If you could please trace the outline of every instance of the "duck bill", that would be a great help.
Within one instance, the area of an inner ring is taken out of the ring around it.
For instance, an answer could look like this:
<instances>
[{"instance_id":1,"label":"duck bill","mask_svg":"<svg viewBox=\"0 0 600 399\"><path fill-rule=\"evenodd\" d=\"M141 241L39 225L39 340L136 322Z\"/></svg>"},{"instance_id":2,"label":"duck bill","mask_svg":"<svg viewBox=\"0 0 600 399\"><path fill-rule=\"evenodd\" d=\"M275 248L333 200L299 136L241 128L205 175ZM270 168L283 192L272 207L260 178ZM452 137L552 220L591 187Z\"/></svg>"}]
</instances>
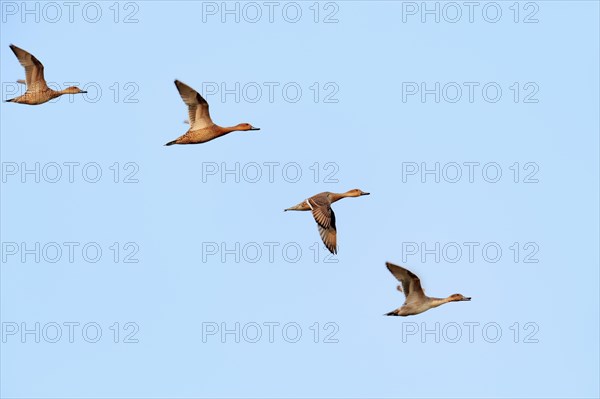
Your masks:
<instances>
[{"instance_id":1,"label":"duck bill","mask_svg":"<svg viewBox=\"0 0 600 399\"><path fill-rule=\"evenodd\" d=\"M257 131L261 129L259 128L254 127L248 130L254 131Z\"/></svg>"}]
</instances>

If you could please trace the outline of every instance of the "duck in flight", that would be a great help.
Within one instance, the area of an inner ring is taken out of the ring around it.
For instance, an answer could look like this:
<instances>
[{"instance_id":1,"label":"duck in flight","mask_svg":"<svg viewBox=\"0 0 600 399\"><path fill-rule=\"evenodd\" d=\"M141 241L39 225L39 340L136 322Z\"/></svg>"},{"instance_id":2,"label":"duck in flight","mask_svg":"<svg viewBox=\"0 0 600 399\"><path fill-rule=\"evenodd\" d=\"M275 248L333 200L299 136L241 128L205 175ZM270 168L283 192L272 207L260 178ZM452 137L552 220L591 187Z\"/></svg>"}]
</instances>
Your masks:
<instances>
[{"instance_id":1,"label":"duck in flight","mask_svg":"<svg viewBox=\"0 0 600 399\"><path fill-rule=\"evenodd\" d=\"M175 79L175 84L184 103L188 106L189 120L185 121L191 126L186 133L178 138L165 144L167 147L176 144L195 144L204 143L232 132L235 131L248 131L261 129L254 127L248 123L241 123L235 126L229 127L222 127L215 124L212 120L209 113L209 105L205 99L196 91L187 85Z\"/></svg>"},{"instance_id":2,"label":"duck in flight","mask_svg":"<svg viewBox=\"0 0 600 399\"><path fill-rule=\"evenodd\" d=\"M21 65L25 68L26 76L25 80L19 80L16 82L26 84L26 92L21 96L5 101L30 105L39 105L65 94L69 94L88 93L74 86L58 91L53 90L48 87L44 78L44 66L37 58L28 52L12 44L11 43L10 47Z\"/></svg>"},{"instance_id":3,"label":"duck in flight","mask_svg":"<svg viewBox=\"0 0 600 399\"><path fill-rule=\"evenodd\" d=\"M386 262L387 269L402 283L397 286L398 291L403 292L406 298L405 302L401 307L386 314L386 316L407 316L419 314L446 303L461 301L470 301L471 297L466 297L461 294L453 294L446 298L436 298L426 296L420 282L420 279L412 272L402 267Z\"/></svg>"},{"instance_id":4,"label":"duck in flight","mask_svg":"<svg viewBox=\"0 0 600 399\"><path fill-rule=\"evenodd\" d=\"M335 215L331 207L331 204L343 198L350 197L357 197L371 194L358 189L354 189L343 193L337 193L325 192L317 194L309 198L297 205L286 209L283 211L312 211L313 216L318 226L319 232L323 242L329 251L333 254L337 254L337 235Z\"/></svg>"}]
</instances>

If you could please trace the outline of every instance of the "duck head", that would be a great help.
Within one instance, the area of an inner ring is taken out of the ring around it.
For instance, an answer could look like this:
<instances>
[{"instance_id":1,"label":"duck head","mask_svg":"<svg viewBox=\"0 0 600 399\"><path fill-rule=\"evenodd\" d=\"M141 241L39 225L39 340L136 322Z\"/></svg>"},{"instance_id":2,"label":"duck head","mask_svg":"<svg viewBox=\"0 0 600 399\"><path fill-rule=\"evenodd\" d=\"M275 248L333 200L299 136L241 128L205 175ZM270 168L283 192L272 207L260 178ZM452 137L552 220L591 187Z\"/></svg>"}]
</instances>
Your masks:
<instances>
[{"instance_id":1,"label":"duck head","mask_svg":"<svg viewBox=\"0 0 600 399\"><path fill-rule=\"evenodd\" d=\"M353 197L357 197L365 195L370 195L370 193L362 191L363 190L357 189L352 189L347 192L347 195Z\"/></svg>"},{"instance_id":2,"label":"duck head","mask_svg":"<svg viewBox=\"0 0 600 399\"><path fill-rule=\"evenodd\" d=\"M254 127L251 124L247 123L241 123L235 126L236 130L243 131L251 131L260 130L260 128Z\"/></svg>"},{"instance_id":3,"label":"duck head","mask_svg":"<svg viewBox=\"0 0 600 399\"><path fill-rule=\"evenodd\" d=\"M75 86L71 86L62 91L63 94L72 94L87 93L87 91L82 90L79 88Z\"/></svg>"},{"instance_id":4,"label":"duck head","mask_svg":"<svg viewBox=\"0 0 600 399\"><path fill-rule=\"evenodd\" d=\"M451 301L470 301L471 299L471 297L466 297L461 294L459 294L458 293L450 296Z\"/></svg>"}]
</instances>

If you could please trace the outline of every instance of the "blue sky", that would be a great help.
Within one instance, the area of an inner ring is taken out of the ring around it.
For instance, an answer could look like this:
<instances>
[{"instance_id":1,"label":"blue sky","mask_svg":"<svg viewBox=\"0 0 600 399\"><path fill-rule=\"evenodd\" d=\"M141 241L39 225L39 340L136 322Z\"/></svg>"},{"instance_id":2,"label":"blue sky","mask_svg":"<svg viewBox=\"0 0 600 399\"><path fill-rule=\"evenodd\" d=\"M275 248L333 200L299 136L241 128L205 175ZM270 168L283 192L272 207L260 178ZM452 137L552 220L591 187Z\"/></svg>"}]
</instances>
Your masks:
<instances>
[{"instance_id":1,"label":"blue sky","mask_svg":"<svg viewBox=\"0 0 600 399\"><path fill-rule=\"evenodd\" d=\"M41 4L3 1L0 46L2 100L13 97L24 72L7 45L12 43L33 53L45 66L45 80L63 88L76 82L89 92L34 107L0 103L2 178L1 359L1 397L598 397L599 349L598 2L481 2L473 9L428 2L428 10L439 10L439 23L416 2L320 2L235 3L207 2L82 2L71 11L65 3ZM187 130L187 111L172 82L177 78L206 95L214 122L227 126L246 121L262 129L258 132L238 132L203 145L163 147ZM384 262L401 263L420 276L428 295L444 296L457 292L473 297L472 302L451 304L408 319L381 316L404 302ZM356 187L372 195L336 203L339 255L328 257L310 214L281 211L321 191L344 192Z\"/></svg>"}]
</instances>

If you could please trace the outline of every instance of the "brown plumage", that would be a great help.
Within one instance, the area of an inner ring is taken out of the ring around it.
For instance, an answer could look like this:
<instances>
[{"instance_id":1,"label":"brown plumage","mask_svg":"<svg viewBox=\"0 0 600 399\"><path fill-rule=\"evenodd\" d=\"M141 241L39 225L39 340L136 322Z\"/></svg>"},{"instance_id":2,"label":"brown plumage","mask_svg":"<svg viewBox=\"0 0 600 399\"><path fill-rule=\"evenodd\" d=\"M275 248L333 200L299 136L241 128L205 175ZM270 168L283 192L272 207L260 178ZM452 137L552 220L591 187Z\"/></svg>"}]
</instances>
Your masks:
<instances>
[{"instance_id":1,"label":"brown plumage","mask_svg":"<svg viewBox=\"0 0 600 399\"><path fill-rule=\"evenodd\" d=\"M422 287L419 277L407 269L388 262L386 262L387 268L401 284L397 286L398 291L403 292L406 298L404 303L401 307L385 314L388 316L404 316L415 315L449 302L464 301L470 301L471 297L465 297L460 294L453 294L446 298L435 298L426 296Z\"/></svg>"},{"instance_id":2,"label":"brown plumage","mask_svg":"<svg viewBox=\"0 0 600 399\"><path fill-rule=\"evenodd\" d=\"M187 85L175 79L175 84L183 101L188 107L189 120L190 128L185 134L174 140L165 144L167 146L178 144L195 144L204 143L234 131L240 131L261 130L247 123L241 123L232 127L222 127L215 124L212 120L209 113L209 105L205 99L196 91Z\"/></svg>"},{"instance_id":3,"label":"brown plumage","mask_svg":"<svg viewBox=\"0 0 600 399\"><path fill-rule=\"evenodd\" d=\"M284 211L292 210L295 211L312 211L313 216L317 224L322 241L331 253L337 254L337 235L335 214L331 208L331 204L343 198L350 197L356 197L365 195L369 195L369 193L364 192L359 189L354 189L344 193L339 193L323 192L313 196L295 206L285 209Z\"/></svg>"},{"instance_id":4,"label":"brown plumage","mask_svg":"<svg viewBox=\"0 0 600 399\"><path fill-rule=\"evenodd\" d=\"M22 66L24 67L26 75L25 81L19 80L16 82L27 84L27 91L22 95L12 99L6 100L6 102L12 102L30 105L37 105L41 104L65 94L71 94L86 93L86 92L74 86L68 88L64 90L58 91L53 90L48 87L44 78L44 66L37 58L28 52L16 46L11 44L10 47Z\"/></svg>"}]
</instances>

